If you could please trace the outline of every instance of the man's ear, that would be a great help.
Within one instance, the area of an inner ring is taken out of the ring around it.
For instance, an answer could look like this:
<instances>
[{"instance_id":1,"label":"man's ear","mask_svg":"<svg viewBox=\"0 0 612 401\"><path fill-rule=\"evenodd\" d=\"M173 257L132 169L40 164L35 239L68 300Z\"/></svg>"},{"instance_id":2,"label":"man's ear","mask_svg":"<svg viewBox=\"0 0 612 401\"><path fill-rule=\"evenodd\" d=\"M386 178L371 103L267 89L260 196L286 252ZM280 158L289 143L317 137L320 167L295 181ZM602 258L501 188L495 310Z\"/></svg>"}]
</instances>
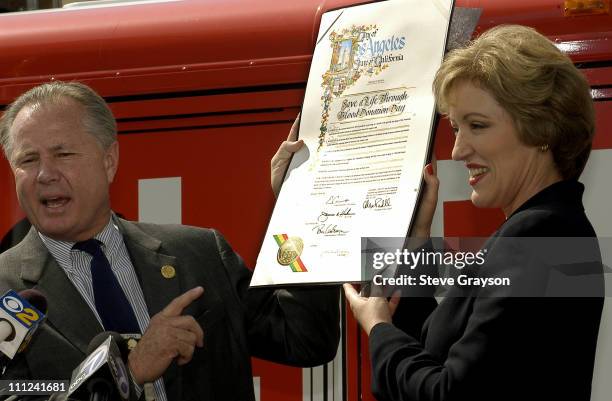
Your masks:
<instances>
[{"instance_id":1,"label":"man's ear","mask_svg":"<svg viewBox=\"0 0 612 401\"><path fill-rule=\"evenodd\" d=\"M104 166L106 171L108 182L112 183L118 167L119 157L119 146L118 141L114 141L105 151L104 160Z\"/></svg>"}]
</instances>

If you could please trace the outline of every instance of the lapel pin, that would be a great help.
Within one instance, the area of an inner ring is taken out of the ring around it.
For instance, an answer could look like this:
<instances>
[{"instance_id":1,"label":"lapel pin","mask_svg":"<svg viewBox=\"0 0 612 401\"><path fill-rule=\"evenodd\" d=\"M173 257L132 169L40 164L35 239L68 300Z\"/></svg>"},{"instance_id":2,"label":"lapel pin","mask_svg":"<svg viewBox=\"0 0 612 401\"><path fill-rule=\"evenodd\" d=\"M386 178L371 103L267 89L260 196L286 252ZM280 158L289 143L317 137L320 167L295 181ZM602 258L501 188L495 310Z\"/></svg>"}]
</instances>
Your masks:
<instances>
[{"instance_id":1,"label":"lapel pin","mask_svg":"<svg viewBox=\"0 0 612 401\"><path fill-rule=\"evenodd\" d=\"M164 278L169 279L173 278L176 276L176 272L174 267L170 265L165 265L161 267L161 273Z\"/></svg>"}]
</instances>

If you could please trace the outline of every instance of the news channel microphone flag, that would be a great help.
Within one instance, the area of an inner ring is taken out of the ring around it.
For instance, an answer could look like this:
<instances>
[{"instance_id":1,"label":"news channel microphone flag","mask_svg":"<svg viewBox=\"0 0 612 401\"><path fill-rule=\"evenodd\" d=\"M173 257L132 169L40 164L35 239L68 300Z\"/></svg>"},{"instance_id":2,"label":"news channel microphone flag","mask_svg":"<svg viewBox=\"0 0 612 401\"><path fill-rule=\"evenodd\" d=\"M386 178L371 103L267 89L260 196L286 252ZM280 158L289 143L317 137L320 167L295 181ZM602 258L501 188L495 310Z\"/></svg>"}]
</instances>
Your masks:
<instances>
[{"instance_id":1,"label":"news channel microphone flag","mask_svg":"<svg viewBox=\"0 0 612 401\"><path fill-rule=\"evenodd\" d=\"M111 333L103 332L92 339L88 348L88 355L84 361L74 369L67 394L68 398L81 399L124 400L129 400L130 388L130 380L128 372L118 347Z\"/></svg>"},{"instance_id":2,"label":"news channel microphone flag","mask_svg":"<svg viewBox=\"0 0 612 401\"><path fill-rule=\"evenodd\" d=\"M39 326L45 319L45 315L17 293L17 292L10 290L0 298L0 352L11 359L27 344L33 334Z\"/></svg>"}]
</instances>

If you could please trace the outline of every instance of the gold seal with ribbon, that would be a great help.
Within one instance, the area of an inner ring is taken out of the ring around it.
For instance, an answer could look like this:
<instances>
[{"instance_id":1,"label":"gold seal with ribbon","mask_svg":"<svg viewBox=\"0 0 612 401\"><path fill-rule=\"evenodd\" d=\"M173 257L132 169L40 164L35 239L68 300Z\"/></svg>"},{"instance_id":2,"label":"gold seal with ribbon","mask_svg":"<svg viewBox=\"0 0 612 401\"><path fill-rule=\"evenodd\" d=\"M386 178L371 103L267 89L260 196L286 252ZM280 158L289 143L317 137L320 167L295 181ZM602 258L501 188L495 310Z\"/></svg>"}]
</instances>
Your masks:
<instances>
[{"instance_id":1,"label":"gold seal with ribbon","mask_svg":"<svg viewBox=\"0 0 612 401\"><path fill-rule=\"evenodd\" d=\"M303 240L298 237L290 237L280 245L277 255L277 260L280 265L287 266L294 262L295 260L299 258L303 250L304 246Z\"/></svg>"}]
</instances>

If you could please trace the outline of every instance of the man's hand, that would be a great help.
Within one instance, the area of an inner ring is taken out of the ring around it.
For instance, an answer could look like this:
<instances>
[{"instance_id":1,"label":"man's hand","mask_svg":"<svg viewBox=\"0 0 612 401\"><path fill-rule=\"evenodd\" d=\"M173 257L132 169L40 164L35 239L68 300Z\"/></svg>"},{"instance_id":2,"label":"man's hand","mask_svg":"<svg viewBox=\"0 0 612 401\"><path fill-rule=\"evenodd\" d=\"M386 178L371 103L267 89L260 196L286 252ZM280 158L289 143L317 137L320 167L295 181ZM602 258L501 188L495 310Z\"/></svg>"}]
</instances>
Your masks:
<instances>
[{"instance_id":1,"label":"man's hand","mask_svg":"<svg viewBox=\"0 0 612 401\"><path fill-rule=\"evenodd\" d=\"M343 286L347 300L354 316L368 336L375 325L382 322L391 323L393 315L400 300L400 292L395 292L389 301L384 297L374 297L366 298L359 295L355 288L351 284L345 283Z\"/></svg>"},{"instance_id":2,"label":"man's hand","mask_svg":"<svg viewBox=\"0 0 612 401\"><path fill-rule=\"evenodd\" d=\"M291 128L286 141L282 142L276 153L271 160L271 186L275 197L278 197L282 183L282 181L292 155L302 147L304 142L301 139L296 141L298 133L300 116L299 113Z\"/></svg>"},{"instance_id":3,"label":"man's hand","mask_svg":"<svg viewBox=\"0 0 612 401\"><path fill-rule=\"evenodd\" d=\"M203 294L203 287L195 287L171 301L163 310L151 318L149 325L138 344L130 353L128 359L128 365L137 384L141 385L146 382L151 382L162 376L174 358L178 358L178 365L184 365L191 360L196 346L203 347L203 330L193 317L181 315L184 309Z\"/></svg>"}]
</instances>

